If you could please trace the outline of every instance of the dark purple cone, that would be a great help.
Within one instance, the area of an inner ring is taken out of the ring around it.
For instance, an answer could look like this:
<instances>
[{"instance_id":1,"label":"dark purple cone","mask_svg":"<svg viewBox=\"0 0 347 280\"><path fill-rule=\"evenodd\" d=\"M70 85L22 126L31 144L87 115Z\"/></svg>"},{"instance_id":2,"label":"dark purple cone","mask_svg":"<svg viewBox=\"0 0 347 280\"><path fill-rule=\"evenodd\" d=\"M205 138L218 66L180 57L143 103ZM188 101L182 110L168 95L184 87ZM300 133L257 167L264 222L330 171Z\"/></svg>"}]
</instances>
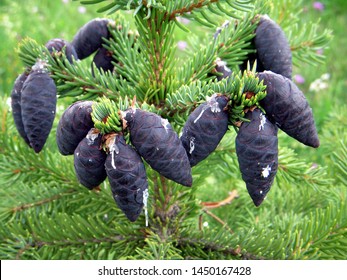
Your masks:
<instances>
[{"instance_id":1,"label":"dark purple cone","mask_svg":"<svg viewBox=\"0 0 347 280\"><path fill-rule=\"evenodd\" d=\"M56 38L48 41L45 46L47 46L46 47L50 53L50 54L54 56L54 49L56 53L57 52L61 52L65 46L65 54L67 58L70 63L73 63L73 59L77 60L78 59L77 54L73 45L62 39Z\"/></svg>"},{"instance_id":2,"label":"dark purple cone","mask_svg":"<svg viewBox=\"0 0 347 280\"><path fill-rule=\"evenodd\" d=\"M209 156L216 148L228 129L228 113L225 109L229 100L224 96L213 95L210 100L202 104L193 111L185 124L181 138L182 144L187 153L191 166L194 166Z\"/></svg>"},{"instance_id":3,"label":"dark purple cone","mask_svg":"<svg viewBox=\"0 0 347 280\"><path fill-rule=\"evenodd\" d=\"M280 74L290 79L292 78L292 55L289 43L281 27L267 16L262 16L260 20L257 28L255 37L253 40L253 44L256 50L256 54L249 54L248 60L251 62L251 68L256 58L257 60L257 65L256 72L261 72L267 70ZM247 66L247 61L242 65L240 66L241 70L245 70Z\"/></svg>"},{"instance_id":4,"label":"dark purple cone","mask_svg":"<svg viewBox=\"0 0 347 280\"><path fill-rule=\"evenodd\" d=\"M186 152L180 140L168 121L155 114L138 109L130 109L124 112L124 118L127 122L130 132L130 136L131 142L139 153L148 163L151 167L165 177L185 186L192 186L192 180L191 169Z\"/></svg>"},{"instance_id":5,"label":"dark purple cone","mask_svg":"<svg viewBox=\"0 0 347 280\"><path fill-rule=\"evenodd\" d=\"M270 189L277 171L278 165L278 148L277 127L266 118L259 109L255 109L253 112L249 111L246 115L246 118L250 119L250 122L243 122L236 138L236 149L239 165L243 180L245 181L248 192L254 202L255 206L259 206L263 201Z\"/></svg>"},{"instance_id":6,"label":"dark purple cone","mask_svg":"<svg viewBox=\"0 0 347 280\"><path fill-rule=\"evenodd\" d=\"M93 101L77 101L71 105L65 110L60 119L58 125L56 133L56 140L59 151L62 155L72 155L80 141L86 136L90 129L94 127L94 124L91 117Z\"/></svg>"},{"instance_id":7,"label":"dark purple cone","mask_svg":"<svg viewBox=\"0 0 347 280\"><path fill-rule=\"evenodd\" d=\"M25 72L20 75L19 75L15 81L13 89L11 93L11 103L12 113L15 125L20 135L29 146L30 146L30 142L25 132L23 123L22 119L21 106L21 98L23 85L28 76L29 75Z\"/></svg>"},{"instance_id":8,"label":"dark purple cone","mask_svg":"<svg viewBox=\"0 0 347 280\"><path fill-rule=\"evenodd\" d=\"M255 45L257 52L257 57L259 62L263 67L264 70L269 70L276 73L280 74L290 79L292 78L292 56L290 46L284 32L283 31L280 26L268 17L266 16L262 16L256 30L256 35L254 39Z\"/></svg>"},{"instance_id":9,"label":"dark purple cone","mask_svg":"<svg viewBox=\"0 0 347 280\"><path fill-rule=\"evenodd\" d=\"M82 60L83 59L89 56L100 48L104 42L102 38L109 38L109 34L108 25L111 21L107 19L93 19L84 25L77 33L74 37L72 43L76 51L78 58Z\"/></svg>"},{"instance_id":10,"label":"dark purple cone","mask_svg":"<svg viewBox=\"0 0 347 280\"><path fill-rule=\"evenodd\" d=\"M57 90L54 81L45 70L42 62L38 62L33 66L33 70L31 71L23 85L21 100L21 111L24 129L30 143L30 145L36 153L39 153L42 149L46 141L52 127L55 115L57 99L56 94Z\"/></svg>"},{"instance_id":11,"label":"dark purple cone","mask_svg":"<svg viewBox=\"0 0 347 280\"><path fill-rule=\"evenodd\" d=\"M223 75L217 76L217 80L220 81L223 79L227 78L232 74L232 70L230 69L226 66L226 62L219 59L217 59L216 64L215 70Z\"/></svg>"},{"instance_id":12,"label":"dark purple cone","mask_svg":"<svg viewBox=\"0 0 347 280\"><path fill-rule=\"evenodd\" d=\"M146 201L148 193L148 185L145 167L140 156L131 146L127 145L123 137L118 135L117 135L109 148L110 152L107 156L105 164L106 173L111 186L111 190L115 201L119 208L120 208L130 221L135 222L139 215L140 215Z\"/></svg>"},{"instance_id":13,"label":"dark purple cone","mask_svg":"<svg viewBox=\"0 0 347 280\"><path fill-rule=\"evenodd\" d=\"M267 87L266 91L267 93L266 97L259 102L266 112L268 118L287 134L304 144L315 148L319 147L320 143L316 129L312 111L304 95L296 85L292 81L287 78L269 71L259 73L259 79L262 80Z\"/></svg>"},{"instance_id":14,"label":"dark purple cone","mask_svg":"<svg viewBox=\"0 0 347 280\"><path fill-rule=\"evenodd\" d=\"M92 128L85 138L84 137L75 150L74 155L74 166L76 175L80 183L86 187L90 190L98 186L105 180L107 175L105 169L106 153L101 149L101 145L102 135Z\"/></svg>"},{"instance_id":15,"label":"dark purple cone","mask_svg":"<svg viewBox=\"0 0 347 280\"><path fill-rule=\"evenodd\" d=\"M114 60L112 56L112 52L103 47L101 47L97 52L94 57L93 61L98 69L101 69L106 72L106 71L110 71L112 72L114 68L114 66L112 63ZM94 76L94 69L92 66L92 72Z\"/></svg>"}]
</instances>

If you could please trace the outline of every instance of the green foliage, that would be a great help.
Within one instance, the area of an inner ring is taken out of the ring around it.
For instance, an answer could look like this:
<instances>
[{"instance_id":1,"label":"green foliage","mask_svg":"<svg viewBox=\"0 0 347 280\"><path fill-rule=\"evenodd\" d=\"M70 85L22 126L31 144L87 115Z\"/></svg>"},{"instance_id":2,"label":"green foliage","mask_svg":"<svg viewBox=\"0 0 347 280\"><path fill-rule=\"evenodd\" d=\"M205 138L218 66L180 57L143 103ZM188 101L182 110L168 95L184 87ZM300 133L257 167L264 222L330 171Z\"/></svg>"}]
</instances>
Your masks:
<instances>
[{"instance_id":1,"label":"green foliage","mask_svg":"<svg viewBox=\"0 0 347 280\"><path fill-rule=\"evenodd\" d=\"M39 58L47 61L51 74L57 85L60 99L54 126L42 154L34 154L18 136L7 101L15 76L22 71L17 54L10 54L17 72L7 69L0 73L7 81L0 89L6 93L0 99L0 194L3 198L0 206L1 238L0 255L1 259L344 259L347 248L347 188L347 143L345 107L336 107L332 113L322 109L325 115L319 116L319 128L322 147L315 152L294 144L285 133L279 133L279 169L273 186L265 202L258 208L254 207L242 181L234 146L237 128L229 130L213 154L193 168L193 188L183 187L161 176L146 165L149 187L148 215L150 225L146 227L144 214L134 223L129 222L115 204L107 181L91 192L79 184L74 173L73 158L60 156L55 143L55 132L58 120L66 106L77 99L95 99L93 115L94 125L104 133L123 130L118 111L132 106L156 113L169 120L178 133L192 111L214 93L226 94L230 99L230 129L243 120L244 110L257 104L265 95L265 88L258 80L254 69L241 73L237 67L253 50L251 44L257 21L257 15L267 13L284 28L293 50L294 62L300 67L303 62L322 63L324 57L316 53L316 49L325 48L332 38L330 31L303 19L302 2L293 0L269 1L228 0L224 1L163 1L121 1L87 0L80 2L111 16L117 24L110 26L111 37L102 44L113 53L115 73L99 71L95 67L92 75L90 59L69 64L64 55L59 59L51 57L43 45L47 40L62 34L70 40L79 27L97 14L92 12L78 16L73 13L74 1L67 9L67 17L77 18L75 27L55 18L57 26L37 24L37 29L21 30L21 37L32 36L21 41L17 52L25 67L31 67ZM231 78L217 82L214 70L216 58L223 59L233 71ZM191 49L178 55L175 48L176 36L191 37ZM237 191L237 198L220 207L210 208L206 205L224 201L232 191ZM19 10L27 16L30 5L20 5L8 1L9 12ZM314 111L321 106L318 97L307 94ZM214 40L213 35L226 19L229 23ZM45 15L49 9L63 11L50 0ZM182 24L177 17L189 18L192 22L188 25ZM5 22L4 9L0 6L1 26ZM121 11L132 10L130 17ZM14 26L25 25L25 16L22 21ZM0 32L10 34L7 28ZM250 99L246 92L253 92Z\"/></svg>"},{"instance_id":2,"label":"green foliage","mask_svg":"<svg viewBox=\"0 0 347 280\"><path fill-rule=\"evenodd\" d=\"M343 184L343 185L347 185L347 172L346 174L347 166L347 148L345 143L346 141L341 140L337 149L338 150L333 153L333 161L335 161L336 169L337 169L337 173L336 178L337 176L337 182Z\"/></svg>"},{"instance_id":3,"label":"green foliage","mask_svg":"<svg viewBox=\"0 0 347 280\"><path fill-rule=\"evenodd\" d=\"M113 101L105 98L100 100L101 101L93 105L93 108L92 117L94 124L95 128L99 129L102 134L110 133L111 132L120 132L122 129L122 125L118 115L117 114L119 109L121 108L117 108L117 107ZM123 109L126 109L129 105L128 106ZM106 121L104 120L107 119Z\"/></svg>"}]
</instances>

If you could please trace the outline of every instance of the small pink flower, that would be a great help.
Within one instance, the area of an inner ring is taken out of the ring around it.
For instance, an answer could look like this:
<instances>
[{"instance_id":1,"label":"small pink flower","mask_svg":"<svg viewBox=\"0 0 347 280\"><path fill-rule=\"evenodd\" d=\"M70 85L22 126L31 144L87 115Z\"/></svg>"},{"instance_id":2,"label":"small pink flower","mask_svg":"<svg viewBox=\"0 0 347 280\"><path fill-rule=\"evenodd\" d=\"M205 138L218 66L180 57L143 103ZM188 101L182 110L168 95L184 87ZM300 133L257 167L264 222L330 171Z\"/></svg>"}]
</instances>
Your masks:
<instances>
[{"instance_id":1,"label":"small pink flower","mask_svg":"<svg viewBox=\"0 0 347 280\"><path fill-rule=\"evenodd\" d=\"M302 84L305 83L305 79L302 75L298 74L297 73L294 77L294 81L298 84Z\"/></svg>"},{"instance_id":2,"label":"small pink flower","mask_svg":"<svg viewBox=\"0 0 347 280\"><path fill-rule=\"evenodd\" d=\"M177 43L177 47L181 50L184 50L187 46L187 42L185 41L180 41Z\"/></svg>"},{"instance_id":3,"label":"small pink flower","mask_svg":"<svg viewBox=\"0 0 347 280\"><path fill-rule=\"evenodd\" d=\"M83 6L79 6L78 8L78 12L82 14L86 13L86 8Z\"/></svg>"},{"instance_id":4,"label":"small pink flower","mask_svg":"<svg viewBox=\"0 0 347 280\"><path fill-rule=\"evenodd\" d=\"M313 169L317 169L319 167L317 163L312 163L311 167L309 168Z\"/></svg>"},{"instance_id":5,"label":"small pink flower","mask_svg":"<svg viewBox=\"0 0 347 280\"><path fill-rule=\"evenodd\" d=\"M319 49L315 51L317 52L316 53L320 55L323 55L324 50L323 49Z\"/></svg>"},{"instance_id":6,"label":"small pink flower","mask_svg":"<svg viewBox=\"0 0 347 280\"><path fill-rule=\"evenodd\" d=\"M313 7L315 10L322 11L325 9L324 4L320 2L314 2L313 5Z\"/></svg>"}]
</instances>

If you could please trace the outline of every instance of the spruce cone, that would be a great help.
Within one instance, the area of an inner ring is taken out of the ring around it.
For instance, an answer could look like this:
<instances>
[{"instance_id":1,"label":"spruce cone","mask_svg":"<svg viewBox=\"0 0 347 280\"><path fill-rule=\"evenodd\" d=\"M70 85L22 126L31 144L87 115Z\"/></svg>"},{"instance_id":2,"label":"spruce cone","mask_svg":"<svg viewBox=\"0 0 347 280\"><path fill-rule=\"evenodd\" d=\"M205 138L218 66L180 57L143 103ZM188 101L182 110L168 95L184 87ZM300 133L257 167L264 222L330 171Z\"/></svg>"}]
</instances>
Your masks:
<instances>
[{"instance_id":1,"label":"spruce cone","mask_svg":"<svg viewBox=\"0 0 347 280\"><path fill-rule=\"evenodd\" d=\"M59 151L62 155L73 155L77 146L87 134L91 128L95 127L91 117L93 101L77 101L71 105L65 110L60 119L58 125L56 133L56 140Z\"/></svg>"},{"instance_id":2,"label":"spruce cone","mask_svg":"<svg viewBox=\"0 0 347 280\"><path fill-rule=\"evenodd\" d=\"M14 121L16 128L20 135L29 146L30 146L30 142L25 132L22 118L21 105L21 98L23 85L28 76L29 75L25 72L20 75L19 75L15 81L13 89L11 93L11 103L12 113Z\"/></svg>"},{"instance_id":3,"label":"spruce cone","mask_svg":"<svg viewBox=\"0 0 347 280\"><path fill-rule=\"evenodd\" d=\"M90 21L83 26L77 33L74 37L72 43L76 51L78 58L82 60L83 59L89 56L100 48L104 42L102 38L109 38L110 34L108 29L108 25L111 21L107 19L101 19L97 18Z\"/></svg>"},{"instance_id":4,"label":"spruce cone","mask_svg":"<svg viewBox=\"0 0 347 280\"><path fill-rule=\"evenodd\" d=\"M124 112L123 113L123 119L129 128L131 142L139 153L148 163L151 167L165 177L185 186L192 186L192 180L191 169L186 152L180 140L168 121L155 114L138 109L133 109L131 108Z\"/></svg>"},{"instance_id":5,"label":"spruce cone","mask_svg":"<svg viewBox=\"0 0 347 280\"><path fill-rule=\"evenodd\" d=\"M79 143L74 153L74 166L76 175L80 183L89 189L93 189L99 185L105 180L107 175L104 166L106 158L106 153L101 149L101 145L102 137L96 129L92 128L88 133L86 137Z\"/></svg>"},{"instance_id":6,"label":"spruce cone","mask_svg":"<svg viewBox=\"0 0 347 280\"><path fill-rule=\"evenodd\" d=\"M231 73L232 75L232 70L228 68L226 62L218 58L215 63L216 63L216 65L215 70L223 75L219 76L217 76L217 80L220 81L223 79L230 77Z\"/></svg>"},{"instance_id":7,"label":"spruce cone","mask_svg":"<svg viewBox=\"0 0 347 280\"><path fill-rule=\"evenodd\" d=\"M222 95L219 96L215 94L211 98L210 100L202 104L192 112L183 128L183 132L181 138L182 143L187 153L191 166L194 166L209 156L209 154L213 152L225 134L228 128L228 113L225 109L227 105L228 101L227 97Z\"/></svg>"},{"instance_id":8,"label":"spruce cone","mask_svg":"<svg viewBox=\"0 0 347 280\"><path fill-rule=\"evenodd\" d=\"M259 79L262 80L267 87L266 91L267 93L266 97L259 102L266 112L268 118L287 134L304 144L312 147L317 148L320 144L313 117L312 111L304 95L292 81L278 74L276 74L270 71L259 73Z\"/></svg>"},{"instance_id":9,"label":"spruce cone","mask_svg":"<svg viewBox=\"0 0 347 280\"><path fill-rule=\"evenodd\" d=\"M32 68L32 70L23 84L21 100L21 111L24 129L30 143L30 145L36 153L39 153L42 149L46 141L52 127L55 115L56 105L57 99L56 94L57 90L53 79L49 75L44 67L44 62L38 61Z\"/></svg>"},{"instance_id":10,"label":"spruce cone","mask_svg":"<svg viewBox=\"0 0 347 280\"><path fill-rule=\"evenodd\" d=\"M108 71L112 72L114 68L112 61L114 61L112 54L110 51L103 47L101 47L96 53L93 59L93 61L98 69L102 69L104 72ZM92 66L92 72L94 76L94 70Z\"/></svg>"},{"instance_id":11,"label":"spruce cone","mask_svg":"<svg viewBox=\"0 0 347 280\"><path fill-rule=\"evenodd\" d=\"M269 191L277 171L278 165L278 147L277 128L274 124L267 120L266 116L262 114L259 109L255 109L253 112L249 111L246 115L246 118L250 119L250 122L243 122L236 138L236 149L239 165L243 180L245 181L248 192L256 206L260 205Z\"/></svg>"},{"instance_id":12,"label":"spruce cone","mask_svg":"<svg viewBox=\"0 0 347 280\"><path fill-rule=\"evenodd\" d=\"M70 63L73 63L73 57L76 61L78 58L76 51L73 46L73 45L68 42L64 40L59 38L55 38L48 41L45 46L47 46L46 47L52 56L54 56L56 52L61 52L65 46L65 53L67 58Z\"/></svg>"},{"instance_id":13,"label":"spruce cone","mask_svg":"<svg viewBox=\"0 0 347 280\"><path fill-rule=\"evenodd\" d=\"M116 203L130 221L134 222L140 214L146 201L148 192L148 185L145 167L140 156L131 146L127 145L122 135L114 135L112 140L110 142L109 149L109 153L106 158L105 167L109 182L110 182L112 194Z\"/></svg>"},{"instance_id":14,"label":"spruce cone","mask_svg":"<svg viewBox=\"0 0 347 280\"><path fill-rule=\"evenodd\" d=\"M256 32L255 38L253 39L253 43L256 50L256 54L250 54L247 59L250 60L251 66L254 62L256 58L257 61L257 67L256 72L261 72L267 70L280 74L290 79L292 78L292 56L290 46L285 34L279 25L272 20L267 16L262 16L257 27ZM240 66L241 70L245 70L247 66L247 61L241 67Z\"/></svg>"}]
</instances>

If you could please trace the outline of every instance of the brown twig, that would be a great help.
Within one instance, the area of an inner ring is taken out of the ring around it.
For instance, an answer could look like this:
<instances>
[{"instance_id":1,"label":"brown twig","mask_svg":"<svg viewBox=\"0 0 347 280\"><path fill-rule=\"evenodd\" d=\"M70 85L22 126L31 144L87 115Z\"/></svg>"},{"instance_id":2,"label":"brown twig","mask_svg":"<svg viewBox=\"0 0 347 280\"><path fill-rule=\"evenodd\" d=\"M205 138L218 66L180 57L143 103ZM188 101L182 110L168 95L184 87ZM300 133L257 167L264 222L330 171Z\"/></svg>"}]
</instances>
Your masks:
<instances>
[{"instance_id":1,"label":"brown twig","mask_svg":"<svg viewBox=\"0 0 347 280\"><path fill-rule=\"evenodd\" d=\"M76 190L75 189L71 189L62 194L58 194L48 198L37 201L33 203L22 204L22 205L13 208L10 210L14 213L33 207L42 205L58 199L67 194L70 194L76 192Z\"/></svg>"},{"instance_id":2,"label":"brown twig","mask_svg":"<svg viewBox=\"0 0 347 280\"><path fill-rule=\"evenodd\" d=\"M203 209L204 213L205 213L214 219L221 224L232 234L235 232L227 225L227 223L217 216L208 210L207 209Z\"/></svg>"},{"instance_id":3,"label":"brown twig","mask_svg":"<svg viewBox=\"0 0 347 280\"><path fill-rule=\"evenodd\" d=\"M244 253L240 246L238 246L235 248L229 248L213 242L199 238L199 239L186 238L182 238L178 241L180 246L190 245L192 246L196 246L196 244L200 244L203 246L203 250L210 251L217 251L223 254L236 256L240 258L240 259L251 260L259 260L264 259L264 257L255 255L251 253L245 252Z\"/></svg>"},{"instance_id":4,"label":"brown twig","mask_svg":"<svg viewBox=\"0 0 347 280\"><path fill-rule=\"evenodd\" d=\"M168 15L169 20L174 20L178 14L179 15L180 15L184 13L192 12L194 9L201 8L208 5L212 3L218 2L220 0L212 0L208 2L204 1L205 0L201 0L197 3L191 4L190 6L181 8L181 9L176 10L172 12Z\"/></svg>"},{"instance_id":5,"label":"brown twig","mask_svg":"<svg viewBox=\"0 0 347 280\"><path fill-rule=\"evenodd\" d=\"M205 209L211 209L220 207L231 203L234 199L238 197L238 192L236 190L232 190L234 191L229 192L229 196L223 200L222 201L214 202L202 202L201 205L203 205Z\"/></svg>"},{"instance_id":6,"label":"brown twig","mask_svg":"<svg viewBox=\"0 0 347 280\"><path fill-rule=\"evenodd\" d=\"M215 202L202 202L201 204L203 207L202 211L214 219L219 223L221 224L232 234L234 233L232 229L227 225L227 223L217 216L208 210L208 209L212 209L224 206L231 203L234 199L238 197L238 193L236 190L232 190L234 191L229 192L229 196L221 201ZM202 224L203 226L202 219L202 215L200 215L199 218L199 229L202 230Z\"/></svg>"}]
</instances>

